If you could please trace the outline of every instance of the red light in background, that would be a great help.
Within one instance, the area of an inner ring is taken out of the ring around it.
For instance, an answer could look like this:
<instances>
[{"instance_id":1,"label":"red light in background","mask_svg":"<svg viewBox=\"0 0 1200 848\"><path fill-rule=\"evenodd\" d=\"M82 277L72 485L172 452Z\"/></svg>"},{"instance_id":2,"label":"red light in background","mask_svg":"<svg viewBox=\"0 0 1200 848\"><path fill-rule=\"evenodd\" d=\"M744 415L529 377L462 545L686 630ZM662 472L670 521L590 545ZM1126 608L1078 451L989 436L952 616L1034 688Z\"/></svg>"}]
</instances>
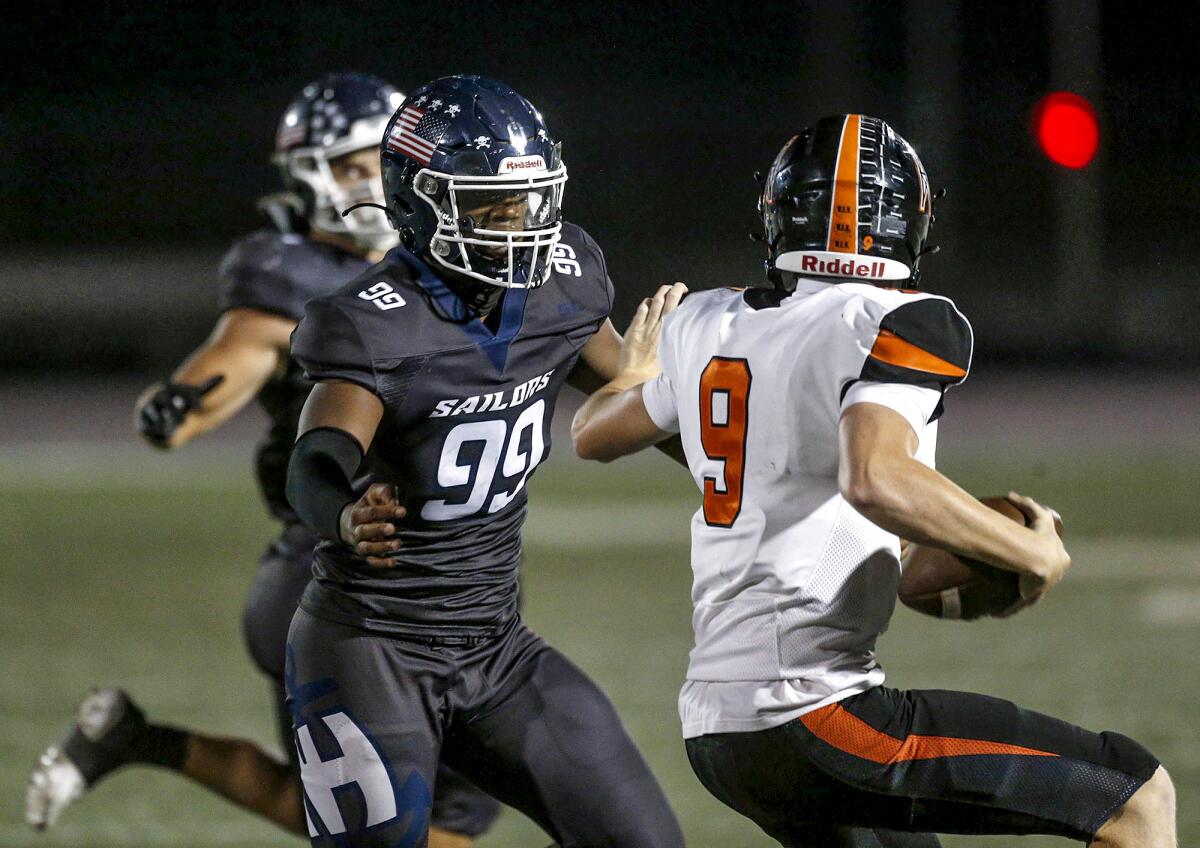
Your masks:
<instances>
[{"instance_id":1,"label":"red light in background","mask_svg":"<svg viewBox=\"0 0 1200 848\"><path fill-rule=\"evenodd\" d=\"M1099 142L1099 128L1095 111L1091 104L1081 96L1068 92L1057 92L1047 95L1038 102L1033 113L1033 128L1036 139L1043 152L1051 161L1068 168L1079 169L1086 167L1094 158Z\"/></svg>"}]
</instances>

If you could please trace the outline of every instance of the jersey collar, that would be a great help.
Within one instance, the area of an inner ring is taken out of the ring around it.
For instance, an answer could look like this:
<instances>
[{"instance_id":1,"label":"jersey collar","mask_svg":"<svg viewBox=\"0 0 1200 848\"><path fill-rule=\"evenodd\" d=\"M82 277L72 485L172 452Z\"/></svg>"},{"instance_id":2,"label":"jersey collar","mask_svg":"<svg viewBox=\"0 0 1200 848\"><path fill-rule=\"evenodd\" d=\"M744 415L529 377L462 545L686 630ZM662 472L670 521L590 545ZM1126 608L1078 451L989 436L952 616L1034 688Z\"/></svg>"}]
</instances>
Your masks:
<instances>
[{"instance_id":1,"label":"jersey collar","mask_svg":"<svg viewBox=\"0 0 1200 848\"><path fill-rule=\"evenodd\" d=\"M498 372L503 372L510 346L523 325L524 308L529 288L508 288L498 308L502 310L500 323L497 332L493 334L478 317L438 275L419 257L403 246L398 246L388 254L398 257L416 273L418 285L427 293L436 311L447 319L461 327L493 364Z\"/></svg>"}]
</instances>

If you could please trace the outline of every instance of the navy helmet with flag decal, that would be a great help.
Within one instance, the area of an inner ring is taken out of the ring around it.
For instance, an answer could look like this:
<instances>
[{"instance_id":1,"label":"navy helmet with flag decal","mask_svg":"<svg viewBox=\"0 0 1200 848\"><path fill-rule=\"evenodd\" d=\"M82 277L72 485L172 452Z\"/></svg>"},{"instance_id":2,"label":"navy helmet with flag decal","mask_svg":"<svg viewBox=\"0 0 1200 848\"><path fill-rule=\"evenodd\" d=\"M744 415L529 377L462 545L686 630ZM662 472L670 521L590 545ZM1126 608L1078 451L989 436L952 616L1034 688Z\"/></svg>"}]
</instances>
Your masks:
<instances>
[{"instance_id":1,"label":"navy helmet with flag decal","mask_svg":"<svg viewBox=\"0 0 1200 848\"><path fill-rule=\"evenodd\" d=\"M411 92L389 122L381 147L384 190L389 215L407 248L435 264L486 285L482 302L494 301L504 288L539 286L549 274L551 252L560 238L562 189L567 178L559 144L552 139L539 111L525 98L503 83L480 76L462 75L440 78Z\"/></svg>"},{"instance_id":2,"label":"navy helmet with flag decal","mask_svg":"<svg viewBox=\"0 0 1200 848\"><path fill-rule=\"evenodd\" d=\"M395 244L395 234L383 213L368 206L360 206L343 217L343 211L357 204L382 201L380 180L376 177L339 182L330 166L331 161L350 153L377 146L389 118L404 97L394 87L380 78L360 73L332 73L308 83L288 106L279 123L273 162L280 168L286 188L300 198L300 205L310 227L347 236L367 249L385 249Z\"/></svg>"}]
</instances>

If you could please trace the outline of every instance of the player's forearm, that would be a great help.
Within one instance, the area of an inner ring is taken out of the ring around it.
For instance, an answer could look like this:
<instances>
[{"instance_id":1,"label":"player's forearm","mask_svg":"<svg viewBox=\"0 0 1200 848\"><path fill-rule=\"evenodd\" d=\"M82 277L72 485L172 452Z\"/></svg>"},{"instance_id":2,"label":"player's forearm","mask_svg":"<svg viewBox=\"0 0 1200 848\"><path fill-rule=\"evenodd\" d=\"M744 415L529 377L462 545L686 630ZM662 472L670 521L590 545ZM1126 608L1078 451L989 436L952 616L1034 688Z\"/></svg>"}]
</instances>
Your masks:
<instances>
[{"instance_id":1,"label":"player's forearm","mask_svg":"<svg viewBox=\"0 0 1200 848\"><path fill-rule=\"evenodd\" d=\"M284 350L269 344L249 344L219 343L202 348L182 364L173 377L173 381L195 384L203 382L214 374L221 374L225 379L214 391L205 396L203 404L190 415L184 426L194 431L190 435L198 435L213 429L227 421L254 399L265 383L279 369Z\"/></svg>"},{"instance_id":2,"label":"player's forearm","mask_svg":"<svg viewBox=\"0 0 1200 848\"><path fill-rule=\"evenodd\" d=\"M608 462L636 452L668 439L671 434L658 429L646 411L642 398L642 383L655 375L634 369L628 369L591 395L577 413L572 423L572 437L576 453L582 458Z\"/></svg>"},{"instance_id":3,"label":"player's forearm","mask_svg":"<svg viewBox=\"0 0 1200 848\"><path fill-rule=\"evenodd\" d=\"M577 413L572 423L572 438L577 454L582 458L607 462L669 439L672 434L658 428L643 403L642 385L662 373L657 356L663 317L676 308L687 288L681 283L660 287L654 297L645 299L638 308L625 339L621 342L615 374L608 383L595 391ZM612 362L599 366L592 365L599 374L612 367ZM610 338L619 339L613 331Z\"/></svg>"},{"instance_id":4,"label":"player's forearm","mask_svg":"<svg viewBox=\"0 0 1200 848\"><path fill-rule=\"evenodd\" d=\"M196 438L216 429L237 411L236 409L224 416L210 415L197 410L190 414L171 435L166 444L167 448L174 449L184 446Z\"/></svg>"},{"instance_id":5,"label":"player's forearm","mask_svg":"<svg viewBox=\"0 0 1200 848\"><path fill-rule=\"evenodd\" d=\"M571 428L572 441L577 454L580 458L605 462L611 461L632 451L621 452L619 442L611 437L609 432L615 427L621 392L628 390L610 382L593 392L575 414Z\"/></svg>"},{"instance_id":6,"label":"player's forearm","mask_svg":"<svg viewBox=\"0 0 1200 848\"><path fill-rule=\"evenodd\" d=\"M233 387L230 391L222 392L221 396L214 401L207 401L200 407L191 411L170 436L167 446L173 449L181 446L200 436L218 428L239 412L254 398L261 387L261 383L246 383L239 387ZM172 382L186 382L176 378Z\"/></svg>"},{"instance_id":7,"label":"player's forearm","mask_svg":"<svg viewBox=\"0 0 1200 848\"><path fill-rule=\"evenodd\" d=\"M269 346L251 346L209 342L194 352L172 375L169 385L188 387L204 386L215 379L217 383L211 390L204 393L198 405L174 416L165 433L156 427L150 432L140 424L139 429L153 446L163 448L176 448L224 424L252 400L278 366L282 351ZM148 405L162 402L155 397L168 384L156 384L147 388L139 398L135 407L135 419L142 423ZM170 409L161 411L170 415Z\"/></svg>"},{"instance_id":8,"label":"player's forearm","mask_svg":"<svg viewBox=\"0 0 1200 848\"><path fill-rule=\"evenodd\" d=\"M305 432L297 441L289 461L286 486L286 497L299 518L311 529L324 538L342 542L342 515L346 507L357 499L351 482L363 458L362 448L350 433L334 428L323 427Z\"/></svg>"},{"instance_id":9,"label":"player's forearm","mask_svg":"<svg viewBox=\"0 0 1200 848\"><path fill-rule=\"evenodd\" d=\"M1045 565L1034 533L980 504L978 500L935 470L912 458L889 458L844 476L841 493L851 505L874 523L904 539L924 545L931 545L1008 570L1042 574Z\"/></svg>"}]
</instances>

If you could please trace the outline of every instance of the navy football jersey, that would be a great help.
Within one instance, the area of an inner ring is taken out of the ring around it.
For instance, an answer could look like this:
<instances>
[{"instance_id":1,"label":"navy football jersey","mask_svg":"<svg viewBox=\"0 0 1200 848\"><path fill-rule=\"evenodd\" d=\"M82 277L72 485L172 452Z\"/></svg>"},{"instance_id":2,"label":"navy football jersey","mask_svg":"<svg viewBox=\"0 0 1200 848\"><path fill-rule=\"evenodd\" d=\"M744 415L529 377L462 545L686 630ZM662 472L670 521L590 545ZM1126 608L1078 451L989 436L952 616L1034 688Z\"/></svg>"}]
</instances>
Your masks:
<instances>
[{"instance_id":1,"label":"navy football jersey","mask_svg":"<svg viewBox=\"0 0 1200 848\"><path fill-rule=\"evenodd\" d=\"M534 290L510 289L504 294L495 333L468 313L460 299L419 259L402 248L337 293L311 301L292 339L293 355L312 380L347 380L362 386L381 398L385 412L364 464L370 479L395 483L409 512L398 531L403 546L392 570L371 570L346 545L325 540L316 551L314 575L301 605L314 615L379 630L409 633L487 633L516 612L518 568L528 480L550 451L550 426L557 395L586 342L602 325L611 310L612 288L600 249L582 229L565 223L547 282Z\"/></svg>"},{"instance_id":2,"label":"navy football jersey","mask_svg":"<svg viewBox=\"0 0 1200 848\"><path fill-rule=\"evenodd\" d=\"M221 312L236 308L251 308L298 321L303 317L305 303L312 298L335 290L370 267L370 262L334 247L294 234L286 234L264 229L253 233L235 243L222 260L220 268L219 308ZM285 498L286 473L301 410L311 388L298 365L290 357L285 370L270 378L257 397L272 422L256 451L256 478L266 505L273 517L286 522L299 521Z\"/></svg>"}]
</instances>

